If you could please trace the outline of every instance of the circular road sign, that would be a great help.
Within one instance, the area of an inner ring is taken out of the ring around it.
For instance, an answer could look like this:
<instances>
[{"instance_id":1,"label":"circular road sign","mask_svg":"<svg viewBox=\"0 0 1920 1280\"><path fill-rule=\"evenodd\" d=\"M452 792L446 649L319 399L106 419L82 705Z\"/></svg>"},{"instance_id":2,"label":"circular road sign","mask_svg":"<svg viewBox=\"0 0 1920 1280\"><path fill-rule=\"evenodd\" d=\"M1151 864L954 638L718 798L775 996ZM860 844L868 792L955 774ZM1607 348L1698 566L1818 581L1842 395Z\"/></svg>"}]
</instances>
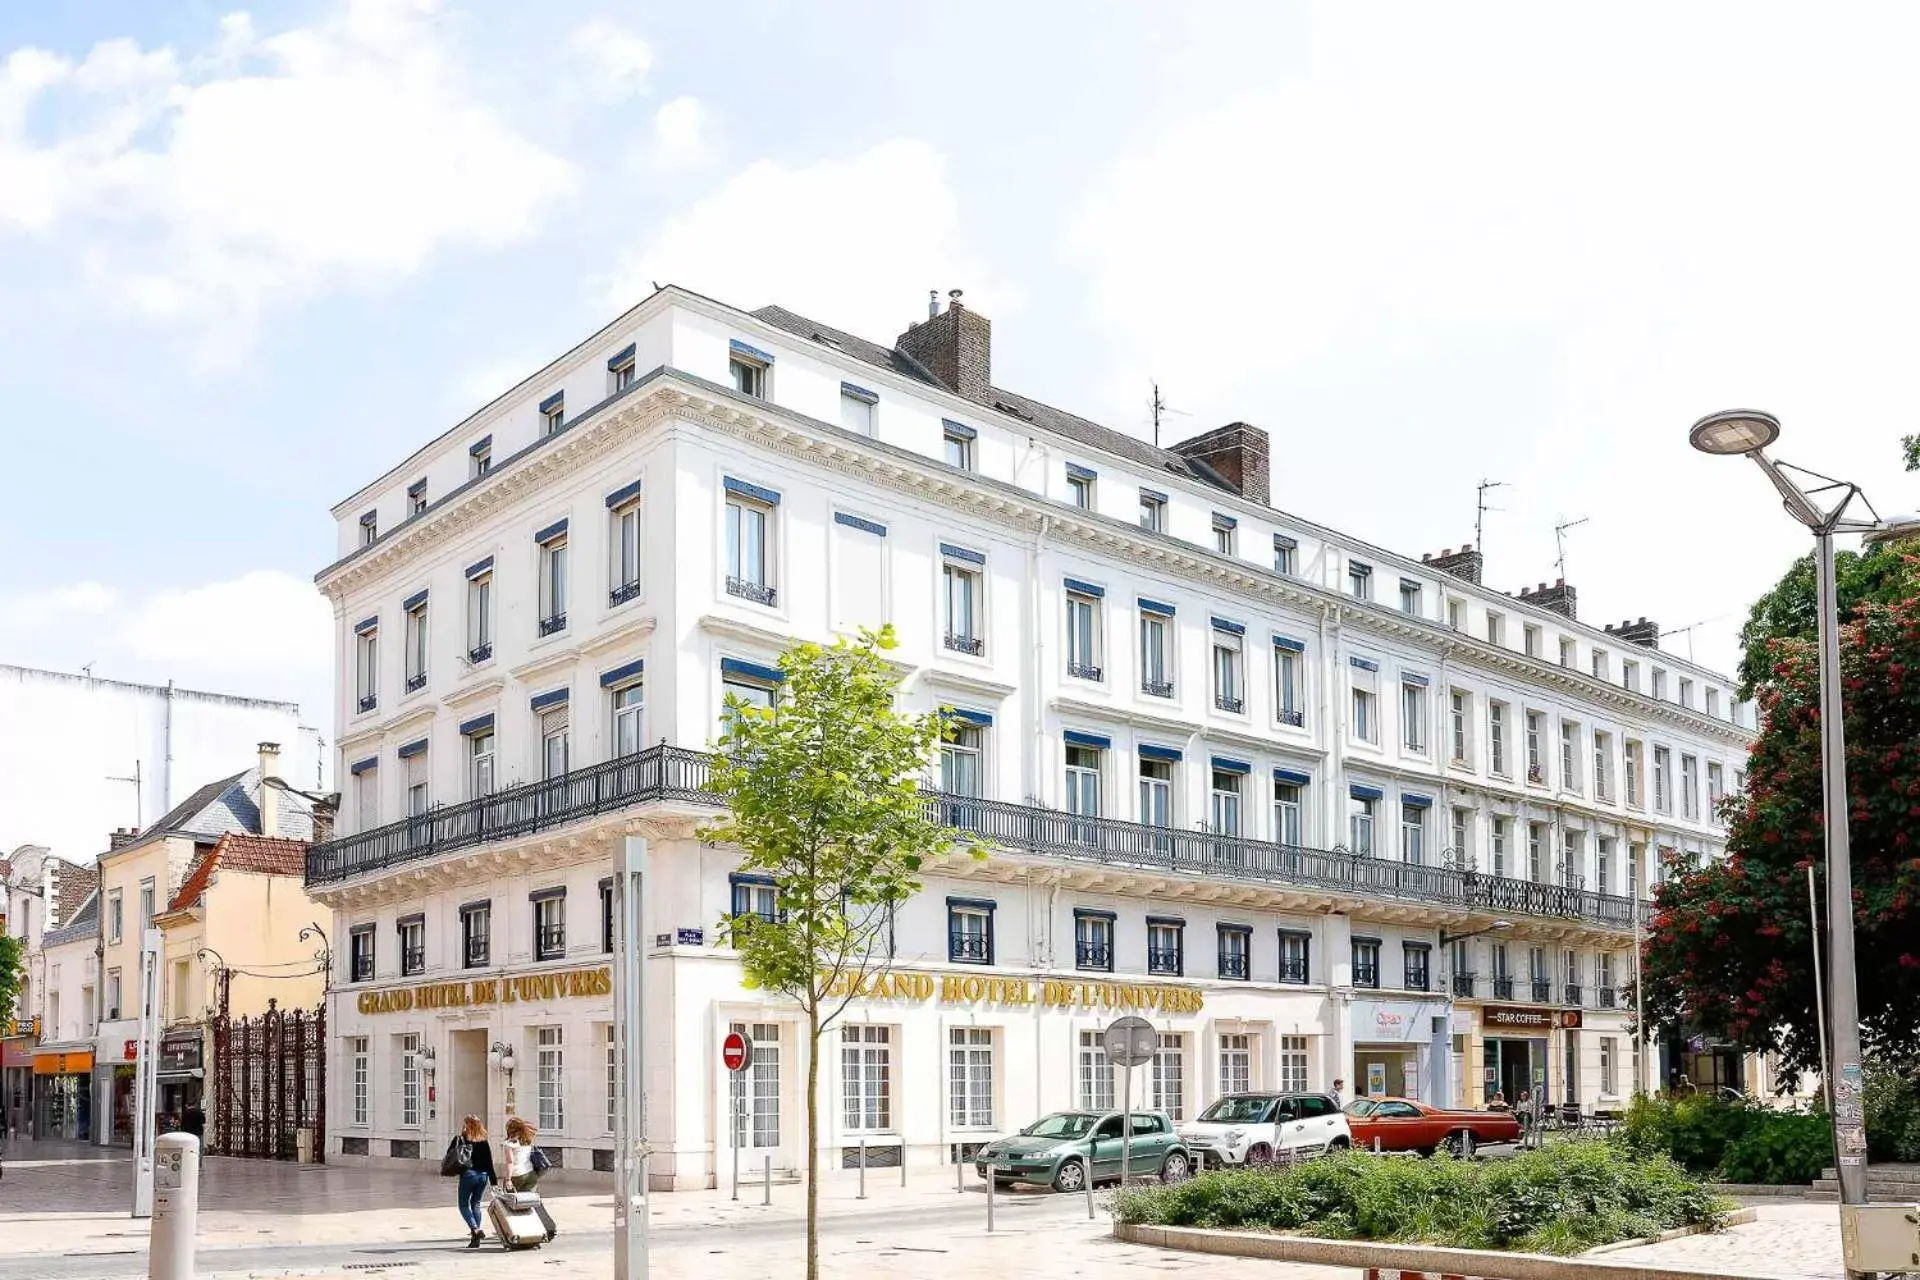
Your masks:
<instances>
[{"instance_id":1,"label":"circular road sign","mask_svg":"<svg viewBox=\"0 0 1920 1280\"><path fill-rule=\"evenodd\" d=\"M745 1070L752 1057L752 1041L740 1032L729 1032L724 1038L722 1044L722 1054L723 1064L729 1072L738 1073Z\"/></svg>"},{"instance_id":2,"label":"circular road sign","mask_svg":"<svg viewBox=\"0 0 1920 1280\"><path fill-rule=\"evenodd\" d=\"M1129 1068L1151 1061L1158 1049L1158 1034L1152 1024L1139 1016L1125 1016L1110 1024L1104 1031L1104 1049L1108 1060L1116 1065Z\"/></svg>"}]
</instances>

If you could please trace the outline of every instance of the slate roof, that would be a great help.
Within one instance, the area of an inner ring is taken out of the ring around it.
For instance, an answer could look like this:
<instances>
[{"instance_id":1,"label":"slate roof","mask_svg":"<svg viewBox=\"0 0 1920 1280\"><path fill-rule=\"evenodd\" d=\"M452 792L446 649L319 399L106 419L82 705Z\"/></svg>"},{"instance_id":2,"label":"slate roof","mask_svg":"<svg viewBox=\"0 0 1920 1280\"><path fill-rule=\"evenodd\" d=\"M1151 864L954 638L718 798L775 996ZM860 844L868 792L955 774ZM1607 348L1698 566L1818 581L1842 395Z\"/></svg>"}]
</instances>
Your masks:
<instances>
[{"instance_id":1,"label":"slate roof","mask_svg":"<svg viewBox=\"0 0 1920 1280\"><path fill-rule=\"evenodd\" d=\"M90 892L76 910L75 917L69 924L43 935L41 941L42 949L66 943L94 938L99 935L99 903L97 891Z\"/></svg>"},{"instance_id":2,"label":"slate roof","mask_svg":"<svg viewBox=\"0 0 1920 1280\"><path fill-rule=\"evenodd\" d=\"M170 905L171 910L182 910L199 904L215 872L224 869L261 874L295 877L304 876L304 854L308 844L303 840L265 837L230 832L222 836L212 849L196 858Z\"/></svg>"},{"instance_id":3,"label":"slate roof","mask_svg":"<svg viewBox=\"0 0 1920 1280\"><path fill-rule=\"evenodd\" d=\"M258 766L202 786L142 833L137 843L162 835L183 834L215 839L228 833L257 834L260 828L260 813L253 797L260 787ZM278 808L279 830L286 837L303 841L312 837L312 816L303 801L284 790L271 790Z\"/></svg>"},{"instance_id":4,"label":"slate roof","mask_svg":"<svg viewBox=\"0 0 1920 1280\"><path fill-rule=\"evenodd\" d=\"M1234 494L1237 490L1209 466L1178 453L1003 388L989 387L988 400L975 403L1031 422L1050 432L1156 470L1162 470L1200 481ZM950 391L914 358L892 347L847 334L778 306L765 306L751 313L756 319L797 336L820 342L856 359L932 387Z\"/></svg>"}]
</instances>

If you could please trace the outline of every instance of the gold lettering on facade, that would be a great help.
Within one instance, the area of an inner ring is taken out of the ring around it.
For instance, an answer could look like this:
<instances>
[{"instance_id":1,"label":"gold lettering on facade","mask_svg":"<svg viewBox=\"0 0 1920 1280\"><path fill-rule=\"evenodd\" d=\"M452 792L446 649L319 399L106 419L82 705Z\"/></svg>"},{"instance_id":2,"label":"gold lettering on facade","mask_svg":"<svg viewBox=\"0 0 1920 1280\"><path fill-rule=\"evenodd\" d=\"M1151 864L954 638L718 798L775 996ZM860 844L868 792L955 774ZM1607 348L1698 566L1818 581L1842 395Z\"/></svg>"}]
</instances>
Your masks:
<instances>
[{"instance_id":1,"label":"gold lettering on facade","mask_svg":"<svg viewBox=\"0 0 1920 1280\"><path fill-rule=\"evenodd\" d=\"M411 1011L415 1009L460 1009L486 1007L500 1004L568 998L588 998L609 995L612 989L610 968L598 968L469 981L418 984L414 986L359 993L355 1002L358 1012L365 1015Z\"/></svg>"},{"instance_id":2,"label":"gold lettering on facade","mask_svg":"<svg viewBox=\"0 0 1920 1280\"><path fill-rule=\"evenodd\" d=\"M1007 1007L1038 1004L1055 1009L1151 1010L1164 1014L1194 1013L1204 1008L1204 993L1198 988L1162 984L1123 982L1070 982L1062 980L951 974L940 974L937 984L930 974L878 970L867 974L836 974L827 985L826 996L830 999L850 998L868 1000L925 1002L936 999L943 1005L979 1004Z\"/></svg>"}]
</instances>

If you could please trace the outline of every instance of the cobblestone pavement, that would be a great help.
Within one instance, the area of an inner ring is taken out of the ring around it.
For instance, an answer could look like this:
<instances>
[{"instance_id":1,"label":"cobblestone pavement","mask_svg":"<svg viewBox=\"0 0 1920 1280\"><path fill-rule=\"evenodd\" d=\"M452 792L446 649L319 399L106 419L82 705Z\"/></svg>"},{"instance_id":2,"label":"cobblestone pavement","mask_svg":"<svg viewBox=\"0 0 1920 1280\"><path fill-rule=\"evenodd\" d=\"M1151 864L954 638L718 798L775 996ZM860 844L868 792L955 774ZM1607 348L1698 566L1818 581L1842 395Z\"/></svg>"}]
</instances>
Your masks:
<instances>
[{"instance_id":1,"label":"cobblestone pavement","mask_svg":"<svg viewBox=\"0 0 1920 1280\"><path fill-rule=\"evenodd\" d=\"M1750 1200L1757 1213L1756 1222L1734 1226L1719 1234L1691 1236L1636 1248L1613 1251L1603 1256L1610 1262L1643 1264L1682 1269L1703 1269L1799 1280L1843 1280L1844 1272L1837 1204L1794 1201L1785 1203Z\"/></svg>"}]
</instances>

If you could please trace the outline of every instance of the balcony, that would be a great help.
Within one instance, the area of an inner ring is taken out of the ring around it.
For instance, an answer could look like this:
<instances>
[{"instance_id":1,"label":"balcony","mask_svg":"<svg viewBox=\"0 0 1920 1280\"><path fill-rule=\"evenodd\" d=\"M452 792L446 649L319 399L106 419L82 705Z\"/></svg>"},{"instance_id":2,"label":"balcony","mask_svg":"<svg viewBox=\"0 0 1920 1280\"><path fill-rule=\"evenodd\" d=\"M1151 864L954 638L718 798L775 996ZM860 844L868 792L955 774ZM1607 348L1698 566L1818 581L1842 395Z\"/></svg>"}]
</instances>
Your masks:
<instances>
[{"instance_id":1,"label":"balcony","mask_svg":"<svg viewBox=\"0 0 1920 1280\"><path fill-rule=\"evenodd\" d=\"M1566 984L1563 991L1563 1004L1572 1007L1581 1007L1583 1003L1583 988L1577 984Z\"/></svg>"},{"instance_id":2,"label":"balcony","mask_svg":"<svg viewBox=\"0 0 1920 1280\"><path fill-rule=\"evenodd\" d=\"M490 642L484 642L469 649L467 656L469 662L473 664L484 663L492 658L492 646Z\"/></svg>"},{"instance_id":3,"label":"balcony","mask_svg":"<svg viewBox=\"0 0 1920 1280\"><path fill-rule=\"evenodd\" d=\"M423 689L428 681L425 672L408 675L405 680L405 692L410 693Z\"/></svg>"},{"instance_id":4,"label":"balcony","mask_svg":"<svg viewBox=\"0 0 1920 1280\"><path fill-rule=\"evenodd\" d=\"M424 972L424 946L415 946L404 949L401 956L401 972L403 976L412 976Z\"/></svg>"},{"instance_id":5,"label":"balcony","mask_svg":"<svg viewBox=\"0 0 1920 1280\"><path fill-rule=\"evenodd\" d=\"M984 652L984 638L977 636L949 633L944 636L944 647L948 650L972 656L982 656Z\"/></svg>"},{"instance_id":6,"label":"balcony","mask_svg":"<svg viewBox=\"0 0 1920 1280\"><path fill-rule=\"evenodd\" d=\"M949 960L955 962L985 964L988 959L987 937L983 934L957 931L950 933L949 946Z\"/></svg>"},{"instance_id":7,"label":"balcony","mask_svg":"<svg viewBox=\"0 0 1920 1280\"><path fill-rule=\"evenodd\" d=\"M1111 971L1113 966L1111 946L1107 943L1082 941L1075 944L1076 969L1100 971Z\"/></svg>"},{"instance_id":8,"label":"balcony","mask_svg":"<svg viewBox=\"0 0 1920 1280\"><path fill-rule=\"evenodd\" d=\"M1633 927L1634 901L1573 887L1533 882L1449 867L1423 865L1222 835L1070 814L1058 810L929 791L922 797L931 819L987 846L1012 853L1248 884L1324 891L1491 913L1574 920L1620 930ZM315 845L307 852L306 879L309 886L334 883L497 841L515 839L645 804L669 802L714 806L717 799L706 792L709 758L705 753L664 745L467 801L439 807L389 824Z\"/></svg>"},{"instance_id":9,"label":"balcony","mask_svg":"<svg viewBox=\"0 0 1920 1280\"><path fill-rule=\"evenodd\" d=\"M1244 712L1244 699L1228 694L1216 694L1214 704L1217 709L1234 714L1240 714Z\"/></svg>"},{"instance_id":10,"label":"balcony","mask_svg":"<svg viewBox=\"0 0 1920 1280\"><path fill-rule=\"evenodd\" d=\"M1071 661L1068 665L1068 673L1070 677L1098 682L1103 679L1103 670L1100 666Z\"/></svg>"},{"instance_id":11,"label":"balcony","mask_svg":"<svg viewBox=\"0 0 1920 1280\"><path fill-rule=\"evenodd\" d=\"M1249 957L1244 953L1222 953L1218 958L1218 976L1223 979L1245 980L1249 979Z\"/></svg>"},{"instance_id":12,"label":"balcony","mask_svg":"<svg viewBox=\"0 0 1920 1280\"><path fill-rule=\"evenodd\" d=\"M1471 973L1456 973L1451 976L1451 993L1457 998L1473 998L1475 994L1476 975Z\"/></svg>"},{"instance_id":13,"label":"balcony","mask_svg":"<svg viewBox=\"0 0 1920 1280\"><path fill-rule=\"evenodd\" d=\"M1420 991L1424 992L1430 990L1430 978L1428 970L1424 968L1408 969L1404 976L1404 989L1411 991Z\"/></svg>"},{"instance_id":14,"label":"balcony","mask_svg":"<svg viewBox=\"0 0 1920 1280\"><path fill-rule=\"evenodd\" d=\"M1616 989L1610 986L1606 986L1596 989L1597 1006L1602 1009L1612 1009L1616 1007L1618 996Z\"/></svg>"},{"instance_id":15,"label":"balcony","mask_svg":"<svg viewBox=\"0 0 1920 1280\"><path fill-rule=\"evenodd\" d=\"M731 576L726 579L726 590L728 594L761 605L772 607L776 604L777 596L776 589L770 586Z\"/></svg>"},{"instance_id":16,"label":"balcony","mask_svg":"<svg viewBox=\"0 0 1920 1280\"><path fill-rule=\"evenodd\" d=\"M1529 764L1527 772L1527 781L1532 784L1539 785L1545 785L1544 771L1541 765L1535 764Z\"/></svg>"},{"instance_id":17,"label":"balcony","mask_svg":"<svg viewBox=\"0 0 1920 1280\"><path fill-rule=\"evenodd\" d=\"M1376 964L1369 964L1361 963L1354 966L1353 977L1353 986L1363 988L1378 989L1380 985L1379 971Z\"/></svg>"},{"instance_id":18,"label":"balcony","mask_svg":"<svg viewBox=\"0 0 1920 1280\"><path fill-rule=\"evenodd\" d=\"M535 960L540 961L558 959L564 957L566 946L564 924L541 924L536 929Z\"/></svg>"},{"instance_id":19,"label":"balcony","mask_svg":"<svg viewBox=\"0 0 1920 1280\"><path fill-rule=\"evenodd\" d=\"M609 607L615 607L637 598L641 592L640 582L636 580L619 585L609 592Z\"/></svg>"},{"instance_id":20,"label":"balcony","mask_svg":"<svg viewBox=\"0 0 1920 1280\"><path fill-rule=\"evenodd\" d=\"M1288 956L1282 955L1279 964L1279 981L1291 984L1306 985L1310 979L1308 960L1302 956Z\"/></svg>"},{"instance_id":21,"label":"balcony","mask_svg":"<svg viewBox=\"0 0 1920 1280\"><path fill-rule=\"evenodd\" d=\"M1552 997L1552 984L1550 980L1536 978L1531 981L1530 986L1532 1000L1537 1003L1548 1003Z\"/></svg>"},{"instance_id":22,"label":"balcony","mask_svg":"<svg viewBox=\"0 0 1920 1280\"><path fill-rule=\"evenodd\" d=\"M555 634L565 629L568 620L564 613L559 613L540 619L538 626L539 635L543 637Z\"/></svg>"},{"instance_id":23,"label":"balcony","mask_svg":"<svg viewBox=\"0 0 1920 1280\"><path fill-rule=\"evenodd\" d=\"M1305 714L1303 710L1282 707L1278 713L1278 720L1281 725L1300 728L1305 726Z\"/></svg>"},{"instance_id":24,"label":"balcony","mask_svg":"<svg viewBox=\"0 0 1920 1280\"><path fill-rule=\"evenodd\" d=\"M1182 953L1179 947L1148 947L1148 970L1150 974L1178 976L1182 973Z\"/></svg>"},{"instance_id":25,"label":"balcony","mask_svg":"<svg viewBox=\"0 0 1920 1280\"><path fill-rule=\"evenodd\" d=\"M1510 1000L1514 999L1515 981L1510 976L1502 975L1495 975L1492 980L1492 990L1493 998L1499 1000Z\"/></svg>"},{"instance_id":26,"label":"balcony","mask_svg":"<svg viewBox=\"0 0 1920 1280\"><path fill-rule=\"evenodd\" d=\"M374 710L377 706L377 695L368 694L359 697L357 701L357 712L364 713Z\"/></svg>"},{"instance_id":27,"label":"balcony","mask_svg":"<svg viewBox=\"0 0 1920 1280\"><path fill-rule=\"evenodd\" d=\"M1142 692L1147 695L1163 698L1173 698L1175 692L1173 682L1165 680L1147 679L1143 678L1141 685Z\"/></svg>"}]
</instances>

